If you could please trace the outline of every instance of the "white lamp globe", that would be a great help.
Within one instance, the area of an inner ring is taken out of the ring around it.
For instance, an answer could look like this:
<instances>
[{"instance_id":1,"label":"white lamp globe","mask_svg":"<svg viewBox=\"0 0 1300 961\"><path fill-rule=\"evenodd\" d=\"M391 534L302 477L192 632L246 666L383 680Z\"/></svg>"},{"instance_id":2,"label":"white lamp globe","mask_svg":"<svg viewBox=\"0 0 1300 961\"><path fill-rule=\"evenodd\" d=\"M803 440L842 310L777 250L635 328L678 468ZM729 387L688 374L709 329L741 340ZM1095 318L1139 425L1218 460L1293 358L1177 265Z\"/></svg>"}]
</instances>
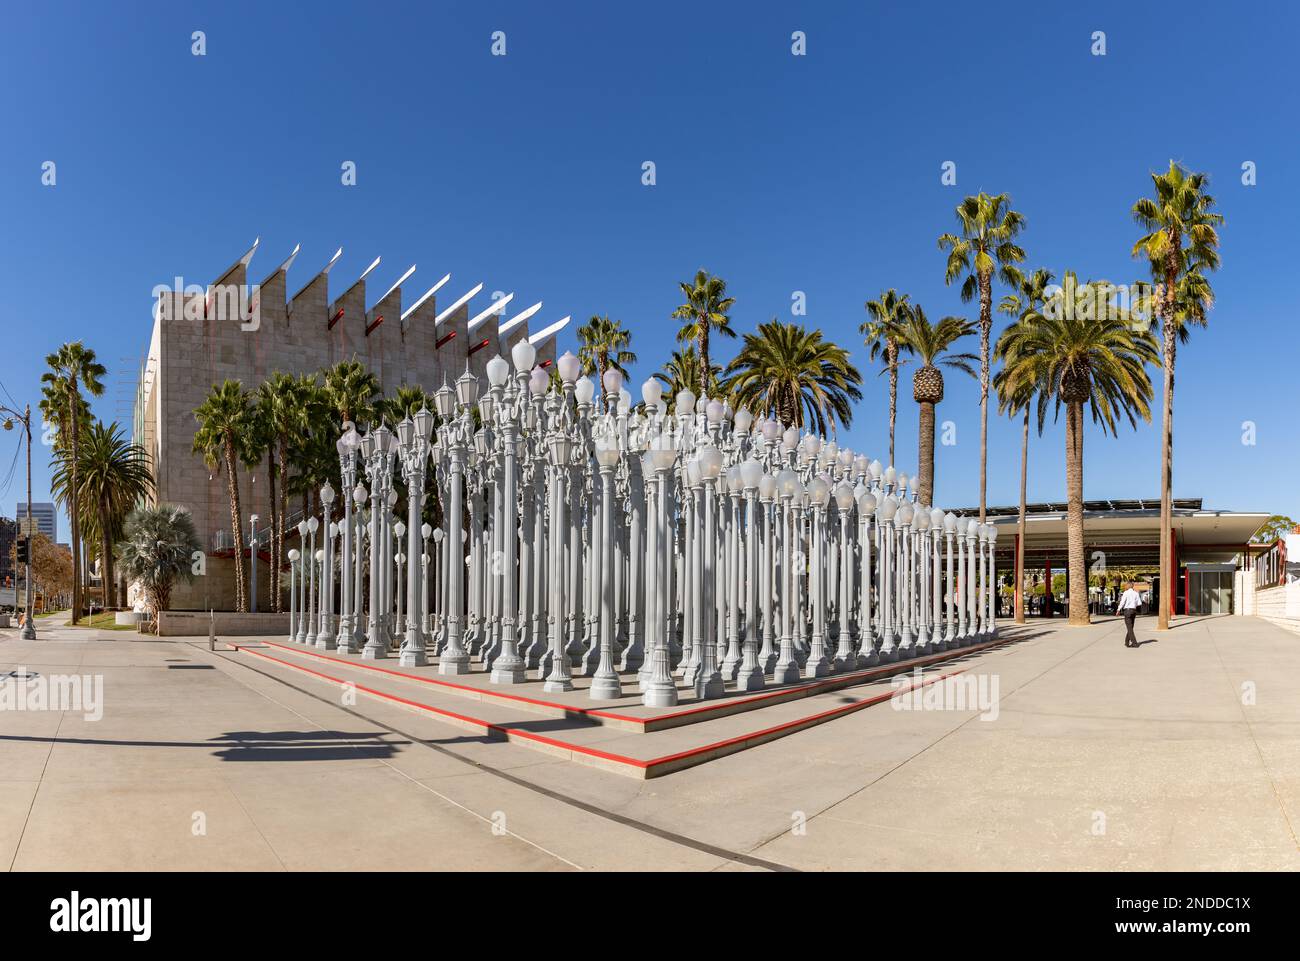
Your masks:
<instances>
[{"instance_id":1,"label":"white lamp globe","mask_svg":"<svg viewBox=\"0 0 1300 961\"><path fill-rule=\"evenodd\" d=\"M575 383L580 373L580 361L571 351L566 351L556 362L558 371L563 383L571 385Z\"/></svg>"},{"instance_id":2,"label":"white lamp globe","mask_svg":"<svg viewBox=\"0 0 1300 961\"><path fill-rule=\"evenodd\" d=\"M891 521L899 508L899 500L891 494L885 496L880 504L881 521Z\"/></svg>"},{"instance_id":3,"label":"white lamp globe","mask_svg":"<svg viewBox=\"0 0 1300 961\"><path fill-rule=\"evenodd\" d=\"M994 524L990 523L988 526L988 538L991 543L996 542L998 531L998 527Z\"/></svg>"},{"instance_id":4,"label":"white lamp globe","mask_svg":"<svg viewBox=\"0 0 1300 961\"><path fill-rule=\"evenodd\" d=\"M724 407L722 403L716 400L710 400L707 404L705 411L707 421L711 425L718 425L724 418Z\"/></svg>"},{"instance_id":5,"label":"white lamp globe","mask_svg":"<svg viewBox=\"0 0 1300 961\"><path fill-rule=\"evenodd\" d=\"M711 445L705 445L699 452L700 469L702 477L707 480L717 478L721 471L723 458L721 452L715 447Z\"/></svg>"},{"instance_id":6,"label":"white lamp globe","mask_svg":"<svg viewBox=\"0 0 1300 961\"><path fill-rule=\"evenodd\" d=\"M780 495L784 497L791 497L795 492L799 483L798 476L793 470L786 468L778 474L776 479Z\"/></svg>"},{"instance_id":7,"label":"white lamp globe","mask_svg":"<svg viewBox=\"0 0 1300 961\"><path fill-rule=\"evenodd\" d=\"M742 472L739 465L734 465L727 470L726 475L727 489L734 494L739 494L743 488L743 481Z\"/></svg>"},{"instance_id":8,"label":"white lamp globe","mask_svg":"<svg viewBox=\"0 0 1300 961\"><path fill-rule=\"evenodd\" d=\"M782 447L787 453L793 451L797 448L799 441L799 435L797 429L790 427L785 430L782 436Z\"/></svg>"},{"instance_id":9,"label":"white lamp globe","mask_svg":"<svg viewBox=\"0 0 1300 961\"><path fill-rule=\"evenodd\" d=\"M943 525L945 531L951 533L956 530L958 519L953 513L950 512L945 514Z\"/></svg>"},{"instance_id":10,"label":"white lamp globe","mask_svg":"<svg viewBox=\"0 0 1300 961\"><path fill-rule=\"evenodd\" d=\"M314 556L317 563L323 562L324 558L324 553L323 549L317 549Z\"/></svg>"},{"instance_id":11,"label":"white lamp globe","mask_svg":"<svg viewBox=\"0 0 1300 961\"><path fill-rule=\"evenodd\" d=\"M906 489L908 485L909 479L908 475L904 473L897 474L896 480L897 486L900 491Z\"/></svg>"},{"instance_id":12,"label":"white lamp globe","mask_svg":"<svg viewBox=\"0 0 1300 961\"><path fill-rule=\"evenodd\" d=\"M874 513L877 506L877 498L869 491L858 496L857 502L859 511L864 515Z\"/></svg>"},{"instance_id":13,"label":"white lamp globe","mask_svg":"<svg viewBox=\"0 0 1300 961\"><path fill-rule=\"evenodd\" d=\"M829 493L829 486L821 476L817 476L812 479L808 486L808 491L810 498L814 505L819 506L825 505L828 499Z\"/></svg>"},{"instance_id":14,"label":"white lamp globe","mask_svg":"<svg viewBox=\"0 0 1300 961\"><path fill-rule=\"evenodd\" d=\"M353 502L357 505L364 505L368 495L366 490L362 485L358 484L354 489L352 493Z\"/></svg>"},{"instance_id":15,"label":"white lamp globe","mask_svg":"<svg viewBox=\"0 0 1300 961\"><path fill-rule=\"evenodd\" d=\"M288 553L290 560L295 562L298 561L301 556L301 552L297 549L291 549Z\"/></svg>"},{"instance_id":16,"label":"white lamp globe","mask_svg":"<svg viewBox=\"0 0 1300 961\"><path fill-rule=\"evenodd\" d=\"M688 389L683 389L677 393L675 400L675 412L680 415L690 415L694 410L696 399L694 392Z\"/></svg>"},{"instance_id":17,"label":"white lamp globe","mask_svg":"<svg viewBox=\"0 0 1300 961\"><path fill-rule=\"evenodd\" d=\"M406 533L406 527L404 523L398 520L394 525L393 529L396 537L400 538Z\"/></svg>"},{"instance_id":18,"label":"white lamp globe","mask_svg":"<svg viewBox=\"0 0 1300 961\"><path fill-rule=\"evenodd\" d=\"M622 376L619 371L613 368L609 368L604 373L602 377L602 383L606 392L610 394L618 394L622 386Z\"/></svg>"},{"instance_id":19,"label":"white lamp globe","mask_svg":"<svg viewBox=\"0 0 1300 961\"><path fill-rule=\"evenodd\" d=\"M820 441L816 436L810 433L805 435L801 442L801 448L805 456L810 458L816 455L820 448Z\"/></svg>"},{"instance_id":20,"label":"white lamp globe","mask_svg":"<svg viewBox=\"0 0 1300 961\"><path fill-rule=\"evenodd\" d=\"M643 383L641 391L643 400L648 407L654 407L658 405L662 397L662 386L658 380L651 378Z\"/></svg>"},{"instance_id":21,"label":"white lamp globe","mask_svg":"<svg viewBox=\"0 0 1300 961\"><path fill-rule=\"evenodd\" d=\"M896 520L899 525L904 526L910 525L914 512L913 508L910 502L904 500L898 509L896 516Z\"/></svg>"},{"instance_id":22,"label":"white lamp globe","mask_svg":"<svg viewBox=\"0 0 1300 961\"><path fill-rule=\"evenodd\" d=\"M896 469L891 465L883 471L883 480L886 485L893 485L898 475Z\"/></svg>"},{"instance_id":23,"label":"white lamp globe","mask_svg":"<svg viewBox=\"0 0 1300 961\"><path fill-rule=\"evenodd\" d=\"M335 490L327 480L320 490L320 498L323 504L327 506L331 505L335 498Z\"/></svg>"},{"instance_id":24,"label":"white lamp globe","mask_svg":"<svg viewBox=\"0 0 1300 961\"><path fill-rule=\"evenodd\" d=\"M762 427L762 435L767 442L771 443L776 441L780 438L781 431L779 423L774 418L769 418L764 421Z\"/></svg>"},{"instance_id":25,"label":"white lamp globe","mask_svg":"<svg viewBox=\"0 0 1300 961\"><path fill-rule=\"evenodd\" d=\"M701 396L696 399L695 410L696 414L701 415L707 415L707 406L709 402L708 398L704 396Z\"/></svg>"},{"instance_id":26,"label":"white lamp globe","mask_svg":"<svg viewBox=\"0 0 1300 961\"><path fill-rule=\"evenodd\" d=\"M431 525L426 522L422 524L421 529L422 537L427 540L431 535L433 529Z\"/></svg>"},{"instance_id":27,"label":"white lamp globe","mask_svg":"<svg viewBox=\"0 0 1300 961\"><path fill-rule=\"evenodd\" d=\"M503 386L509 374L509 365L501 355L497 354L486 363L486 372L490 385L495 388Z\"/></svg>"},{"instance_id":28,"label":"white lamp globe","mask_svg":"<svg viewBox=\"0 0 1300 961\"><path fill-rule=\"evenodd\" d=\"M742 474L744 488L748 490L752 490L759 486L763 473L762 465L757 461L751 458L743 462L740 466ZM741 413L745 413L742 409Z\"/></svg>"},{"instance_id":29,"label":"white lamp globe","mask_svg":"<svg viewBox=\"0 0 1300 961\"><path fill-rule=\"evenodd\" d=\"M319 527L319 520L314 516L307 520L307 528L309 533L315 533Z\"/></svg>"},{"instance_id":30,"label":"white lamp globe","mask_svg":"<svg viewBox=\"0 0 1300 961\"><path fill-rule=\"evenodd\" d=\"M764 501L770 501L775 496L777 489L777 480L775 476L771 474L765 473L760 477L758 484L759 494Z\"/></svg>"},{"instance_id":31,"label":"white lamp globe","mask_svg":"<svg viewBox=\"0 0 1300 961\"><path fill-rule=\"evenodd\" d=\"M753 416L747 409L742 407L734 415L733 422L736 430L741 433L748 433L753 423Z\"/></svg>"},{"instance_id":32,"label":"white lamp globe","mask_svg":"<svg viewBox=\"0 0 1300 961\"><path fill-rule=\"evenodd\" d=\"M835 496L837 505L841 511L847 512L853 508L855 500L854 490L848 483L842 482L835 489Z\"/></svg>"},{"instance_id":33,"label":"white lamp globe","mask_svg":"<svg viewBox=\"0 0 1300 961\"><path fill-rule=\"evenodd\" d=\"M913 521L913 529L920 531L924 531L928 529L930 525L930 516L928 511L924 509L918 509L915 513Z\"/></svg>"},{"instance_id":34,"label":"white lamp globe","mask_svg":"<svg viewBox=\"0 0 1300 961\"><path fill-rule=\"evenodd\" d=\"M591 403L595 392L595 385L589 377L584 377L577 380L575 392L576 400L580 404L586 405Z\"/></svg>"},{"instance_id":35,"label":"white lamp globe","mask_svg":"<svg viewBox=\"0 0 1300 961\"><path fill-rule=\"evenodd\" d=\"M541 366L533 368L530 375L529 382L529 389L531 394L537 398L545 394L550 382L550 378L548 372Z\"/></svg>"},{"instance_id":36,"label":"white lamp globe","mask_svg":"<svg viewBox=\"0 0 1300 961\"><path fill-rule=\"evenodd\" d=\"M931 528L937 531L945 527L945 517L944 513L941 509L935 508L930 512L930 524Z\"/></svg>"},{"instance_id":37,"label":"white lamp globe","mask_svg":"<svg viewBox=\"0 0 1300 961\"><path fill-rule=\"evenodd\" d=\"M536 349L525 336L515 343L511 349L512 360L516 371L521 373L531 371L536 358Z\"/></svg>"},{"instance_id":38,"label":"white lamp globe","mask_svg":"<svg viewBox=\"0 0 1300 961\"><path fill-rule=\"evenodd\" d=\"M631 408L632 402L632 397L629 391L624 387L620 387L618 394L618 404L620 411L625 412Z\"/></svg>"},{"instance_id":39,"label":"white lamp globe","mask_svg":"<svg viewBox=\"0 0 1300 961\"><path fill-rule=\"evenodd\" d=\"M874 459L868 464L868 469L873 481L879 481L882 476L882 464L878 459Z\"/></svg>"}]
</instances>

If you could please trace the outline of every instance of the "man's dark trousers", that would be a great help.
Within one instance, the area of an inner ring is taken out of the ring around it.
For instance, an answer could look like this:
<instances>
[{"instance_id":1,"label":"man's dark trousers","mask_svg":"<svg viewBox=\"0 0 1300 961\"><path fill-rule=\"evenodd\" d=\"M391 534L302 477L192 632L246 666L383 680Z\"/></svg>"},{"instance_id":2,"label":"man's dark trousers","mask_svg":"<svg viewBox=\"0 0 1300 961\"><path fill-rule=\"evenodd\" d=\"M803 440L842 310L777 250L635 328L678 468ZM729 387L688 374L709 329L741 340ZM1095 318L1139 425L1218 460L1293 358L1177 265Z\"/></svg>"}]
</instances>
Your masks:
<instances>
[{"instance_id":1,"label":"man's dark trousers","mask_svg":"<svg viewBox=\"0 0 1300 961\"><path fill-rule=\"evenodd\" d=\"M1124 611L1124 618L1127 632L1125 640L1126 644L1136 644L1136 639L1133 631L1135 619L1138 611L1132 607Z\"/></svg>"}]
</instances>

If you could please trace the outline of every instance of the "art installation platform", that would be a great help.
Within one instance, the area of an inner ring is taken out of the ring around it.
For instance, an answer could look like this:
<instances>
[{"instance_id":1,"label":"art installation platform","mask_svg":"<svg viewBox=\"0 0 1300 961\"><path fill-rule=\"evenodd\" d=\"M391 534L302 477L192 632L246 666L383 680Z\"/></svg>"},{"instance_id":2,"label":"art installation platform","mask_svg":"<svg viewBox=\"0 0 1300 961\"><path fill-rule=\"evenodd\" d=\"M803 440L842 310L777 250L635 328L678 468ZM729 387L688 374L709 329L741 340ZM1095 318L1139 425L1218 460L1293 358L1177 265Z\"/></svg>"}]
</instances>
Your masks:
<instances>
[{"instance_id":1,"label":"art installation platform","mask_svg":"<svg viewBox=\"0 0 1300 961\"><path fill-rule=\"evenodd\" d=\"M266 640L230 643L232 649L257 659L274 671L290 672L339 688L349 684L357 693L432 716L445 723L633 778L654 778L711 761L887 701L897 690L895 683L881 683L894 676L924 670L923 685L959 672L966 657L1008 642L998 639L817 679L807 679L754 692L739 690L731 682L721 697L701 699L679 678L677 706L652 708L630 699L593 701L589 693L590 678L574 677L574 691L554 694L543 692L541 680L511 686L507 691L492 685L489 671L471 672L451 680L439 675L436 666L405 668L334 651L326 653L303 645ZM918 682L910 678L901 689L911 690ZM623 683L636 685L634 672Z\"/></svg>"}]
</instances>

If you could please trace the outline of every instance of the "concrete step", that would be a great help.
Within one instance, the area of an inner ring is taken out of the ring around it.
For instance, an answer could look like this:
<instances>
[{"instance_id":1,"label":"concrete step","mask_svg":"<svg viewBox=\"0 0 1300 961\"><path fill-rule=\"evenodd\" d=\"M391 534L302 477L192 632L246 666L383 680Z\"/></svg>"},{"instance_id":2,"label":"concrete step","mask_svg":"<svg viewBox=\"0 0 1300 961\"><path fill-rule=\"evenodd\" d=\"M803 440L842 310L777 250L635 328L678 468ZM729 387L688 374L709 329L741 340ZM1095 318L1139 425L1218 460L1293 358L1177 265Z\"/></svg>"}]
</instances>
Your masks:
<instances>
[{"instance_id":1,"label":"concrete step","mask_svg":"<svg viewBox=\"0 0 1300 961\"><path fill-rule=\"evenodd\" d=\"M542 682L533 678L516 685L493 685L487 671L478 670L459 676L440 675L436 664L420 667L399 667L395 659L364 660L358 655L329 652L291 642L265 640L260 642L284 654L319 664L350 666L377 677L381 676L481 702L490 702L549 717L581 719L642 734L702 722L727 715L765 709L783 703L862 684L960 658L1002 643L995 640L904 659L886 664L782 685L770 684L758 691L744 691L727 681L725 696L706 700L697 699L694 689L675 677L679 703L675 707L653 708L641 704L635 673L621 674L623 698L597 701L589 697L590 678L574 676L574 691L562 693L544 692Z\"/></svg>"},{"instance_id":2,"label":"concrete step","mask_svg":"<svg viewBox=\"0 0 1300 961\"><path fill-rule=\"evenodd\" d=\"M541 716L532 698L491 696L468 700L463 690L413 680L403 672L302 650L288 651L289 644L232 642L229 647L257 661L260 668L300 683L304 680L338 688L349 684L358 694L414 711L460 729L475 731L490 739L501 739L555 756L638 779L658 777L748 749L889 700L899 688L882 676L858 678L852 685L862 688L847 697L843 692L850 679L831 689L808 688L798 697L768 700L748 710L705 714L683 724L655 729L629 727L566 708L559 714ZM925 670L923 679L902 682L904 691L962 671L964 667L949 662L978 652L969 647L924 665L917 663L888 666ZM1007 641L996 641L981 650Z\"/></svg>"}]
</instances>

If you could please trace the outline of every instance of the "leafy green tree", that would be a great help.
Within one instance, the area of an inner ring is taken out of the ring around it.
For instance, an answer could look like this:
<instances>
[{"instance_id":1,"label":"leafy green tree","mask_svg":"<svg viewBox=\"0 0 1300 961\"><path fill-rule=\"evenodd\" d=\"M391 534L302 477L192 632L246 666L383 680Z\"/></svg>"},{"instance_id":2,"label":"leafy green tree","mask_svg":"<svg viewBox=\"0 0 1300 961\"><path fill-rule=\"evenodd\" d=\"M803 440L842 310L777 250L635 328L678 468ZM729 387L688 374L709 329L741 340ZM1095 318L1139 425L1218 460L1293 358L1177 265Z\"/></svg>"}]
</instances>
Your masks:
<instances>
[{"instance_id":1,"label":"leafy green tree","mask_svg":"<svg viewBox=\"0 0 1300 961\"><path fill-rule=\"evenodd\" d=\"M894 288L882 292L876 300L869 300L864 303L869 319L860 325L859 332L864 335L871 362L883 362L883 373L889 375L889 464L893 466L895 459L895 435L898 383L901 350L898 330L905 323L910 309L908 294L899 295Z\"/></svg>"},{"instance_id":2,"label":"leafy green tree","mask_svg":"<svg viewBox=\"0 0 1300 961\"><path fill-rule=\"evenodd\" d=\"M933 505L935 446L935 407L944 397L944 379L940 366L958 370L975 378L976 374L973 364L980 359L972 353L951 353L950 348L959 340L974 333L974 326L962 317L946 316L936 324L931 324L920 305L914 305L907 311L906 322L897 328L897 336L901 344L922 363L913 374L913 399L919 406L919 475L917 487L919 504Z\"/></svg>"},{"instance_id":3,"label":"leafy green tree","mask_svg":"<svg viewBox=\"0 0 1300 961\"><path fill-rule=\"evenodd\" d=\"M121 537L126 516L153 492L153 480L145 450L129 441L117 423L105 425L97 420L79 440L77 458L74 466L70 448L56 450L51 487L56 496L67 502L71 500L74 473L78 487L75 500L81 513L81 529L88 543L95 546L95 555L100 559L105 606L116 606L114 592L113 546Z\"/></svg>"},{"instance_id":4,"label":"leafy green tree","mask_svg":"<svg viewBox=\"0 0 1300 961\"><path fill-rule=\"evenodd\" d=\"M239 464L245 460L245 453L253 426L253 417L250 396L239 381L227 378L220 386L214 385L205 400L194 412L199 427L193 442L193 451L203 456L205 463L211 468L226 473L234 549L236 592L236 611L247 612L248 602L243 555L245 547L238 475Z\"/></svg>"},{"instance_id":5,"label":"leafy green tree","mask_svg":"<svg viewBox=\"0 0 1300 961\"><path fill-rule=\"evenodd\" d=\"M683 390L690 390L697 398L703 396L719 396L727 392L725 381L721 379L722 367L711 363L707 388L702 388L700 380L700 367L693 343L681 350L674 350L662 370L651 375L664 386L665 400L670 410L675 413L676 395Z\"/></svg>"},{"instance_id":6,"label":"leafy green tree","mask_svg":"<svg viewBox=\"0 0 1300 961\"><path fill-rule=\"evenodd\" d=\"M158 612L169 609L172 588L178 578L193 582L192 555L202 549L188 508L176 505L163 504L138 508L125 519L122 539L116 546L118 562L125 576L140 587L155 624Z\"/></svg>"},{"instance_id":7,"label":"leafy green tree","mask_svg":"<svg viewBox=\"0 0 1300 961\"><path fill-rule=\"evenodd\" d=\"M379 380L358 361L354 359L340 362L323 372L324 390L330 405L342 421L355 423L368 422L376 419L375 402L381 393Z\"/></svg>"},{"instance_id":8,"label":"leafy green tree","mask_svg":"<svg viewBox=\"0 0 1300 961\"><path fill-rule=\"evenodd\" d=\"M1023 215L1012 209L1008 194L991 195L982 192L967 197L955 208L960 233L940 235L938 247L948 252L945 271L945 282L950 285L961 277L960 295L964 303L978 298L979 306L981 413L979 522L984 523L986 515L987 471L987 421L990 378L990 347L992 324L992 284L995 273L1007 286L1018 287L1022 275L1016 265L1024 260L1025 252L1014 242L1026 223Z\"/></svg>"},{"instance_id":9,"label":"leafy green tree","mask_svg":"<svg viewBox=\"0 0 1300 961\"><path fill-rule=\"evenodd\" d=\"M1291 533L1299 533L1296 522L1286 515L1275 515L1269 517L1251 539L1251 543L1258 544L1271 544Z\"/></svg>"},{"instance_id":10,"label":"leafy green tree","mask_svg":"<svg viewBox=\"0 0 1300 961\"><path fill-rule=\"evenodd\" d=\"M747 408L754 414L764 416L775 415L784 425L802 428L806 425L819 434L834 433L837 421L848 427L852 417L852 402L861 399L861 375L850 362L848 351L822 338L821 332L774 319L759 326L757 334L745 334L741 351L726 369L733 406Z\"/></svg>"},{"instance_id":11,"label":"leafy green tree","mask_svg":"<svg viewBox=\"0 0 1300 961\"><path fill-rule=\"evenodd\" d=\"M71 461L71 475L68 491L71 498L67 505L70 520L73 574L72 587L72 623L79 621L82 611L81 554L80 512L78 502L79 491L77 468L79 440L85 414L83 391L97 398L105 392L102 380L107 369L97 361L95 352L79 341L65 343L46 357L47 371L41 376L46 399L41 409L54 415L60 426L67 426L69 431L68 443Z\"/></svg>"},{"instance_id":12,"label":"leafy green tree","mask_svg":"<svg viewBox=\"0 0 1300 961\"><path fill-rule=\"evenodd\" d=\"M578 355L583 375L596 374L602 398L607 410L611 404L603 377L608 369L615 369L626 382L629 376L627 366L636 363L636 355L630 350L631 332L622 326L621 320L613 320L606 316L594 316L576 331L580 344Z\"/></svg>"},{"instance_id":13,"label":"leafy green tree","mask_svg":"<svg viewBox=\"0 0 1300 961\"><path fill-rule=\"evenodd\" d=\"M1115 436L1119 419L1127 419L1134 428L1138 418L1149 421L1153 389L1145 366L1159 361L1155 341L1148 331L1138 328L1111 312L1083 315L1078 312L1048 309L1017 321L1018 330L1005 335L1015 344L1004 359L1002 391L1009 397L1023 397L1030 389L1043 393L1058 415L1063 406L1066 411L1067 535L1071 625L1088 624L1087 573L1083 541L1083 422L1085 405L1101 429Z\"/></svg>"},{"instance_id":14,"label":"leafy green tree","mask_svg":"<svg viewBox=\"0 0 1300 961\"><path fill-rule=\"evenodd\" d=\"M1133 256L1146 258L1154 275L1161 280L1161 294L1155 305L1162 338L1163 398L1160 559L1162 573L1172 571L1172 535L1173 402L1177 340L1187 338L1187 324L1204 325L1213 294L1203 272L1217 269L1219 262L1217 229L1225 219L1213 209L1216 201L1207 191L1209 177L1202 173L1193 173L1171 160L1167 172L1152 174L1155 197L1140 197L1131 210L1136 223L1147 232L1133 244ZM1169 604L1159 604L1158 629L1168 628Z\"/></svg>"},{"instance_id":15,"label":"leafy green tree","mask_svg":"<svg viewBox=\"0 0 1300 961\"><path fill-rule=\"evenodd\" d=\"M701 269L691 281L678 283L685 302L673 311L672 317L683 321L676 338L682 343L694 342L699 365L698 382L703 385L710 382L711 371L710 338L713 333L734 339L737 333L731 328L728 313L735 303L734 298L726 296L726 281Z\"/></svg>"}]
</instances>

